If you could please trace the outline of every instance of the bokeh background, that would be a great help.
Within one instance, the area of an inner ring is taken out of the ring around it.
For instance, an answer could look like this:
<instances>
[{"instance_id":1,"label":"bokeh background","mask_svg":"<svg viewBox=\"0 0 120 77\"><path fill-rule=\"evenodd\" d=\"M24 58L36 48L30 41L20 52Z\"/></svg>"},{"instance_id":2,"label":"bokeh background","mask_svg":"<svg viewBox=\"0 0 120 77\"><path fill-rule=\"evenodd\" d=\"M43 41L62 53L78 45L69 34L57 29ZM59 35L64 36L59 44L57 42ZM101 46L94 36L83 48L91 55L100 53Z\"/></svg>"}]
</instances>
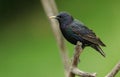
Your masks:
<instances>
[{"instance_id":1,"label":"bokeh background","mask_svg":"<svg viewBox=\"0 0 120 77\"><path fill-rule=\"evenodd\" d=\"M0 0L0 77L64 77L64 71L63 67L56 43L50 24L46 16L41 3L39 0ZM107 46L108 47L103 48L103 49L106 54L106 58L104 58L98 53L96 51L89 47L86 48L81 56L81 61L78 67L82 70L90 72L96 72L98 73L97 77L104 77L113 67L120 59L120 0L56 0L56 3L58 7L59 11L66 11L73 15L76 18L80 20L86 24L89 28L93 29L96 33L104 42ZM72 57L74 48L75 47L66 41L69 52L70 57ZM118 73L116 77L120 77L120 73Z\"/></svg>"}]
</instances>

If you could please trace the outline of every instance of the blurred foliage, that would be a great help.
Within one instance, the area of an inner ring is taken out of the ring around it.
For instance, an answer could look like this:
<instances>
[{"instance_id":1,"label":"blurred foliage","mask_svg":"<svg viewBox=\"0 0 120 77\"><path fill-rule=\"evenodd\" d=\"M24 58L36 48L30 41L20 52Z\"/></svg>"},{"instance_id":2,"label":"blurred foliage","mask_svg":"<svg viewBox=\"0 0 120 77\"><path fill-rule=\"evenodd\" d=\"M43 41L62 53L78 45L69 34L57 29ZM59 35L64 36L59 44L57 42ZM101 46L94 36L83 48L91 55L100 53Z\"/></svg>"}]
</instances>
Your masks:
<instances>
[{"instance_id":1,"label":"blurred foliage","mask_svg":"<svg viewBox=\"0 0 120 77\"><path fill-rule=\"evenodd\" d=\"M42 5L39 0L0 0L0 77L64 77L63 67L58 50L50 25L42 7ZM80 20L86 24L89 28L93 29L96 33L102 40L108 46L104 48L103 49L107 56L108 57L104 58L101 55L91 48L86 48L81 56L81 62L79 65L80 69L86 71L92 72L96 72L98 73L98 77L102 77L106 75L120 59L120 30L119 32L120 26L120 21L119 23L120 17L120 11L119 9L120 5L120 1L118 0L66 0L56 0L57 5L59 9L59 11L66 11L73 15L76 18ZM70 56L72 56L74 48L74 46L67 42L66 42L69 50ZM120 77L120 73L118 73L116 77Z\"/></svg>"}]
</instances>

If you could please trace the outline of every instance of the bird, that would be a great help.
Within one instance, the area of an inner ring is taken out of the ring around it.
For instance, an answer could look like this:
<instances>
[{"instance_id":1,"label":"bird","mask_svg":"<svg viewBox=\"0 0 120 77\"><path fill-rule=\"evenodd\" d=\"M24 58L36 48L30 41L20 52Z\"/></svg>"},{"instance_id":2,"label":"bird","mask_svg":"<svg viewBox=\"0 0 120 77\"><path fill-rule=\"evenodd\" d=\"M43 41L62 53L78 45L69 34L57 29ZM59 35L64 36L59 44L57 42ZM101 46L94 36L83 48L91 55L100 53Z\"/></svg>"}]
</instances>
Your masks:
<instances>
[{"instance_id":1,"label":"bird","mask_svg":"<svg viewBox=\"0 0 120 77\"><path fill-rule=\"evenodd\" d=\"M82 44L82 49L83 49L88 46L89 46L96 50L97 51L104 57L106 56L101 47L101 46L105 47L106 45L101 41L99 37L97 37L95 33L94 34L93 30L90 29L80 21L76 19L67 12L60 12L58 15L54 16L50 16L50 18L55 19L58 21L60 30L61 30L61 32L67 41L68 41L72 44L76 45L79 40Z\"/></svg>"}]
</instances>

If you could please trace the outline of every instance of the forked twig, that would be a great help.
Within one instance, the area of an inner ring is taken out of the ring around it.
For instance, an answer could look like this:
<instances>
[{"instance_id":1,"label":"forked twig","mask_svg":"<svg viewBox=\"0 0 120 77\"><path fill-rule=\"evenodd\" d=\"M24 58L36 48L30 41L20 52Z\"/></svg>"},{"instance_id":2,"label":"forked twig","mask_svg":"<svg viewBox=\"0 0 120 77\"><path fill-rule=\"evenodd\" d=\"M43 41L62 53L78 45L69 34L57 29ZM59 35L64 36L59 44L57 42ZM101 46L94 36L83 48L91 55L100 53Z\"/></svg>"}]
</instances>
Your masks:
<instances>
[{"instance_id":1,"label":"forked twig","mask_svg":"<svg viewBox=\"0 0 120 77\"><path fill-rule=\"evenodd\" d=\"M78 66L79 60L79 58L82 52L82 43L78 41L76 46L75 49L73 58L70 69L69 72L70 70L68 77L75 77L75 75L77 75L83 77L96 77L96 73L90 74L92 73L89 73L79 70L77 66Z\"/></svg>"}]
</instances>

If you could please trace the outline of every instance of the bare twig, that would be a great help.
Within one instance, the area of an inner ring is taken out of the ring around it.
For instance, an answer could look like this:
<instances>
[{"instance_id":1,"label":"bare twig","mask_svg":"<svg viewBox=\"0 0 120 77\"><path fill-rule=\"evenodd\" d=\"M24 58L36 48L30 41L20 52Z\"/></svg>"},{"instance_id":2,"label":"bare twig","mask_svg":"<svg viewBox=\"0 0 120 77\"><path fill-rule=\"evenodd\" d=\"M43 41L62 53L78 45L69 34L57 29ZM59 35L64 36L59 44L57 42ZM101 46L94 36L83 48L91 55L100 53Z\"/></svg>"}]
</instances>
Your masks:
<instances>
[{"instance_id":1,"label":"bare twig","mask_svg":"<svg viewBox=\"0 0 120 77\"><path fill-rule=\"evenodd\" d=\"M76 47L75 46L74 56L72 61L72 65L73 67L77 67L79 61L79 57L82 51L82 43L78 41Z\"/></svg>"},{"instance_id":2,"label":"bare twig","mask_svg":"<svg viewBox=\"0 0 120 77\"><path fill-rule=\"evenodd\" d=\"M68 54L66 50L63 38L60 33L59 27L56 21L54 20L50 20L49 17L51 16L55 16L58 12L56 5L54 1L55 0L41 0L42 3L47 16L51 24L52 29L56 39L60 52L63 64L64 64L65 72L66 76L69 68L69 61Z\"/></svg>"},{"instance_id":3,"label":"bare twig","mask_svg":"<svg viewBox=\"0 0 120 77\"><path fill-rule=\"evenodd\" d=\"M81 77L96 77L96 73L90 73L82 71L77 68L73 67L71 70L73 74L74 73L76 75L77 75Z\"/></svg>"},{"instance_id":4,"label":"bare twig","mask_svg":"<svg viewBox=\"0 0 120 77\"><path fill-rule=\"evenodd\" d=\"M116 66L112 69L110 73L109 73L104 77L115 77L115 76L120 70L120 63L119 61L117 65L116 63Z\"/></svg>"},{"instance_id":5,"label":"bare twig","mask_svg":"<svg viewBox=\"0 0 120 77\"><path fill-rule=\"evenodd\" d=\"M74 66L76 68L78 64L79 60L79 57L82 51L81 45L82 45L78 40L76 47L75 48L74 55L71 65L72 70ZM75 77L75 72L74 74L71 70L71 68L68 76L71 77Z\"/></svg>"},{"instance_id":6,"label":"bare twig","mask_svg":"<svg viewBox=\"0 0 120 77\"><path fill-rule=\"evenodd\" d=\"M68 77L75 77L75 75L77 75L83 77L95 77L96 75L96 73L91 74L91 73L84 72L80 70L77 68L79 61L79 56L81 55L82 51L82 43L78 41L76 46L75 49L74 55L71 65L69 72L69 73Z\"/></svg>"}]
</instances>

